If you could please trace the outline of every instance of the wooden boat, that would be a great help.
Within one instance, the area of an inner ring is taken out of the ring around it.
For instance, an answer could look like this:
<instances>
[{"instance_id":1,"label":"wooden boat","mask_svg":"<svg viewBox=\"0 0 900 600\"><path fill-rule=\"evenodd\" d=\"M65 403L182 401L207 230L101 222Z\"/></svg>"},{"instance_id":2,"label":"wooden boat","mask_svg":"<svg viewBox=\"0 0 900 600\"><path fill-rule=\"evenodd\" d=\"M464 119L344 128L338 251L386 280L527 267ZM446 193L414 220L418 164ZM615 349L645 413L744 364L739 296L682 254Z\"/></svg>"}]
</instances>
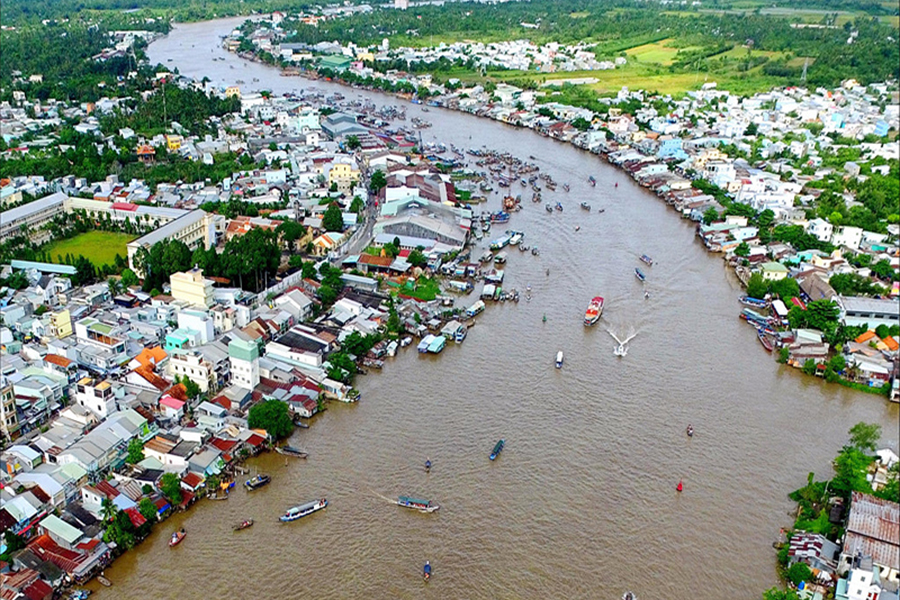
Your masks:
<instances>
[{"instance_id":1,"label":"wooden boat","mask_svg":"<svg viewBox=\"0 0 900 600\"><path fill-rule=\"evenodd\" d=\"M640 260L649 266L653 266L653 260L647 255L645 254L640 257Z\"/></svg>"},{"instance_id":2,"label":"wooden boat","mask_svg":"<svg viewBox=\"0 0 900 600\"><path fill-rule=\"evenodd\" d=\"M427 513L431 513L436 511L441 507L428 500L417 499L404 496L400 496L396 502L397 505L403 507Z\"/></svg>"},{"instance_id":3,"label":"wooden boat","mask_svg":"<svg viewBox=\"0 0 900 600\"><path fill-rule=\"evenodd\" d=\"M563 207L560 202L557 202L555 208L558 211L563 211Z\"/></svg>"},{"instance_id":4,"label":"wooden boat","mask_svg":"<svg viewBox=\"0 0 900 600\"><path fill-rule=\"evenodd\" d=\"M639 268L635 268L634 271L635 277L641 281L642 282L646 281L646 277L645 275Z\"/></svg>"},{"instance_id":5,"label":"wooden boat","mask_svg":"<svg viewBox=\"0 0 900 600\"><path fill-rule=\"evenodd\" d=\"M570 190L570 188L569 184L565 183L563 185L563 189L567 192L571 191Z\"/></svg>"},{"instance_id":6,"label":"wooden boat","mask_svg":"<svg viewBox=\"0 0 900 600\"><path fill-rule=\"evenodd\" d=\"M694 432L694 430L693 426L689 424L686 430L686 435L687 433L688 437L692 437Z\"/></svg>"},{"instance_id":7,"label":"wooden boat","mask_svg":"<svg viewBox=\"0 0 900 600\"><path fill-rule=\"evenodd\" d=\"M112 586L112 582L104 576L101 574L96 577L97 581L102 585L106 587L110 587Z\"/></svg>"},{"instance_id":8,"label":"wooden boat","mask_svg":"<svg viewBox=\"0 0 900 600\"><path fill-rule=\"evenodd\" d=\"M186 533L183 529L173 533L171 538L168 544L170 547L174 547L181 543L186 536Z\"/></svg>"},{"instance_id":9,"label":"wooden boat","mask_svg":"<svg viewBox=\"0 0 900 600\"><path fill-rule=\"evenodd\" d=\"M591 205L586 202L581 202L580 205L581 208L586 210L589 211L591 210Z\"/></svg>"},{"instance_id":10,"label":"wooden boat","mask_svg":"<svg viewBox=\"0 0 900 600\"><path fill-rule=\"evenodd\" d=\"M319 510L324 509L328 504L327 499L323 498L323 499L306 503L304 504L293 507L287 510L284 515L280 517L280 521L285 522L292 522Z\"/></svg>"},{"instance_id":11,"label":"wooden boat","mask_svg":"<svg viewBox=\"0 0 900 600\"><path fill-rule=\"evenodd\" d=\"M245 482L245 485L248 491L253 491L265 486L271 481L271 476L264 474L258 474Z\"/></svg>"},{"instance_id":12,"label":"wooden boat","mask_svg":"<svg viewBox=\"0 0 900 600\"><path fill-rule=\"evenodd\" d=\"M637 600L637 598L635 594L634 593L629 591L630 592L625 592L622 597L622 600Z\"/></svg>"},{"instance_id":13,"label":"wooden boat","mask_svg":"<svg viewBox=\"0 0 900 600\"><path fill-rule=\"evenodd\" d=\"M423 568L423 577L426 582L430 580L432 569L429 561L426 561L426 562Z\"/></svg>"},{"instance_id":14,"label":"wooden boat","mask_svg":"<svg viewBox=\"0 0 900 600\"><path fill-rule=\"evenodd\" d=\"M746 306L757 308L765 308L768 306L768 302L763 299L754 298L746 295L739 298L740 303Z\"/></svg>"},{"instance_id":15,"label":"wooden boat","mask_svg":"<svg viewBox=\"0 0 900 600\"><path fill-rule=\"evenodd\" d=\"M505 445L505 440L502 439L497 442L492 451L489 457L491 461L495 460L499 455L502 451Z\"/></svg>"},{"instance_id":16,"label":"wooden boat","mask_svg":"<svg viewBox=\"0 0 900 600\"><path fill-rule=\"evenodd\" d=\"M766 335L762 329L757 331L759 341L766 351L773 352L774 346L771 341Z\"/></svg>"},{"instance_id":17,"label":"wooden boat","mask_svg":"<svg viewBox=\"0 0 900 600\"><path fill-rule=\"evenodd\" d=\"M545 208L548 213L552 213L553 212L553 208L550 204L546 204L545 207Z\"/></svg>"},{"instance_id":18,"label":"wooden boat","mask_svg":"<svg viewBox=\"0 0 900 600\"><path fill-rule=\"evenodd\" d=\"M297 448L288 445L276 448L276 451L281 454L298 458L302 458L304 459L308 457L308 453L305 452Z\"/></svg>"},{"instance_id":19,"label":"wooden boat","mask_svg":"<svg viewBox=\"0 0 900 600\"><path fill-rule=\"evenodd\" d=\"M589 182L592 186L596 186L596 178L595 180L594 176L590 176L588 180Z\"/></svg>"},{"instance_id":20,"label":"wooden boat","mask_svg":"<svg viewBox=\"0 0 900 600\"><path fill-rule=\"evenodd\" d=\"M233 527L233 531L239 531L251 527L254 523L253 519L247 519L238 524Z\"/></svg>"}]
</instances>

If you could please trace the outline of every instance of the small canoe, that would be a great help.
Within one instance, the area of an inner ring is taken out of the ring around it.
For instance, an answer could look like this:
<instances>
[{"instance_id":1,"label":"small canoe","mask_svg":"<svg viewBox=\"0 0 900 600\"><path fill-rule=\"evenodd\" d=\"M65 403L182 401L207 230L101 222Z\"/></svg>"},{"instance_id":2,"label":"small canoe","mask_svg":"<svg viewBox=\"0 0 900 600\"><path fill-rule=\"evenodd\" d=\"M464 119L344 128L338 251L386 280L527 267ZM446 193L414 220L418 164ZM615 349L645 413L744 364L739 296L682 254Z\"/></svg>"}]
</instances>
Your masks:
<instances>
[{"instance_id":1,"label":"small canoe","mask_svg":"<svg viewBox=\"0 0 900 600\"><path fill-rule=\"evenodd\" d=\"M489 458L492 461L496 459L502 451L505 445L505 440L502 439L497 442L492 451Z\"/></svg>"},{"instance_id":2,"label":"small canoe","mask_svg":"<svg viewBox=\"0 0 900 600\"><path fill-rule=\"evenodd\" d=\"M276 451L281 454L288 456L291 456L304 459L308 457L308 453L294 447L286 445L282 447L276 448Z\"/></svg>"},{"instance_id":3,"label":"small canoe","mask_svg":"<svg viewBox=\"0 0 900 600\"><path fill-rule=\"evenodd\" d=\"M247 519L233 527L233 531L239 531L251 527L254 523L253 519Z\"/></svg>"},{"instance_id":4,"label":"small canoe","mask_svg":"<svg viewBox=\"0 0 900 600\"><path fill-rule=\"evenodd\" d=\"M98 575L96 578L99 583L106 587L110 587L112 586L112 582L102 575Z\"/></svg>"}]
</instances>

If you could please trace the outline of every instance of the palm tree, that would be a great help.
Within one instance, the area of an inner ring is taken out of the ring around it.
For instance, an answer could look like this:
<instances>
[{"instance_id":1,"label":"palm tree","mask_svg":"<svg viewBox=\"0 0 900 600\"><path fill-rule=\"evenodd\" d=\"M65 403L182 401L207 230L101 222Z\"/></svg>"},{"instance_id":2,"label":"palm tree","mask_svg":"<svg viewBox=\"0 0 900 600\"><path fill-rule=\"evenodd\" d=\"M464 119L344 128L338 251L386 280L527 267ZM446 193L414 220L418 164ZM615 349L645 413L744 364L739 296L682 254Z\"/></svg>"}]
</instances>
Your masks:
<instances>
[{"instance_id":1,"label":"palm tree","mask_svg":"<svg viewBox=\"0 0 900 600\"><path fill-rule=\"evenodd\" d=\"M101 515L104 521L112 521L115 517L117 511L117 507L108 497L103 499L101 506Z\"/></svg>"}]
</instances>

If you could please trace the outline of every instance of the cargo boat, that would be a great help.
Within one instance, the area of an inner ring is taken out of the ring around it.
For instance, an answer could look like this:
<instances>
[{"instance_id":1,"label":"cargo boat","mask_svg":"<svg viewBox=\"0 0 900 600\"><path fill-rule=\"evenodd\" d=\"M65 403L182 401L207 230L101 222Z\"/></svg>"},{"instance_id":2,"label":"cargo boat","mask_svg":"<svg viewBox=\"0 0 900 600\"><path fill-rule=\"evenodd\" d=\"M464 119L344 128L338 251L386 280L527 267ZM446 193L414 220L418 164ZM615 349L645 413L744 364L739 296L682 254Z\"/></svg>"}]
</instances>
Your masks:
<instances>
[{"instance_id":1,"label":"cargo boat","mask_svg":"<svg viewBox=\"0 0 900 600\"><path fill-rule=\"evenodd\" d=\"M310 502L290 508L278 519L283 522L292 522L319 510L324 509L328 503L324 498L320 500Z\"/></svg>"},{"instance_id":2,"label":"cargo boat","mask_svg":"<svg viewBox=\"0 0 900 600\"><path fill-rule=\"evenodd\" d=\"M396 502L398 506L412 509L427 513L431 513L436 511L441 507L428 500L417 499L404 496L400 496Z\"/></svg>"},{"instance_id":3,"label":"cargo boat","mask_svg":"<svg viewBox=\"0 0 900 600\"><path fill-rule=\"evenodd\" d=\"M505 441L502 439L497 442L492 451L489 457L491 461L495 460L499 455L502 451L505 445Z\"/></svg>"},{"instance_id":4,"label":"cargo boat","mask_svg":"<svg viewBox=\"0 0 900 600\"><path fill-rule=\"evenodd\" d=\"M245 485L249 492L260 488L266 486L271 480L271 476L264 474L258 474L245 482Z\"/></svg>"}]
</instances>

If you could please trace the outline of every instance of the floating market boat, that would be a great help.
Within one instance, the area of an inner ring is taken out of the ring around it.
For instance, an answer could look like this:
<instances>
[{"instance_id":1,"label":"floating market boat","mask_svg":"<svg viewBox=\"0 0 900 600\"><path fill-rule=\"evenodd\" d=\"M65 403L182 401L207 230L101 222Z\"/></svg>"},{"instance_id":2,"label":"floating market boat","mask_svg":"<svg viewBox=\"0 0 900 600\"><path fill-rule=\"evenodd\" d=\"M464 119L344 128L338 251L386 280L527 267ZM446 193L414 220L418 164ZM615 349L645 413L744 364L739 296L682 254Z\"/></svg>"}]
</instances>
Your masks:
<instances>
[{"instance_id":1,"label":"floating market boat","mask_svg":"<svg viewBox=\"0 0 900 600\"><path fill-rule=\"evenodd\" d=\"M510 237L509 244L514 246L520 244L524 237L524 233L516 231L514 231Z\"/></svg>"},{"instance_id":2,"label":"floating market boat","mask_svg":"<svg viewBox=\"0 0 900 600\"><path fill-rule=\"evenodd\" d=\"M646 280L646 276L639 268L635 268L634 273L636 278L643 282Z\"/></svg>"},{"instance_id":3,"label":"floating market boat","mask_svg":"<svg viewBox=\"0 0 900 600\"><path fill-rule=\"evenodd\" d=\"M567 192L571 191L570 190L570 188L569 184L565 183L563 185L563 189Z\"/></svg>"},{"instance_id":4,"label":"floating market boat","mask_svg":"<svg viewBox=\"0 0 900 600\"><path fill-rule=\"evenodd\" d=\"M653 260L647 255L645 254L640 257L640 260L649 266L653 266Z\"/></svg>"},{"instance_id":5,"label":"floating market boat","mask_svg":"<svg viewBox=\"0 0 900 600\"><path fill-rule=\"evenodd\" d=\"M764 308L768 306L768 302L763 299L754 298L749 296L743 296L739 298L739 302L744 305L756 308Z\"/></svg>"},{"instance_id":6,"label":"floating market boat","mask_svg":"<svg viewBox=\"0 0 900 600\"><path fill-rule=\"evenodd\" d=\"M280 447L276 448L276 451L281 454L298 458L302 458L304 459L308 457L308 453L305 452L300 449L287 445Z\"/></svg>"},{"instance_id":7,"label":"floating market boat","mask_svg":"<svg viewBox=\"0 0 900 600\"><path fill-rule=\"evenodd\" d=\"M423 577L426 582L430 580L432 569L429 561L426 561L426 562L423 568Z\"/></svg>"},{"instance_id":8,"label":"floating market boat","mask_svg":"<svg viewBox=\"0 0 900 600\"><path fill-rule=\"evenodd\" d=\"M689 424L686 430L686 435L687 433L688 437L693 437L694 431L693 425Z\"/></svg>"},{"instance_id":9,"label":"floating market boat","mask_svg":"<svg viewBox=\"0 0 900 600\"><path fill-rule=\"evenodd\" d=\"M590 176L588 180L589 182L592 186L596 186L596 180L594 176Z\"/></svg>"},{"instance_id":10,"label":"floating market boat","mask_svg":"<svg viewBox=\"0 0 900 600\"><path fill-rule=\"evenodd\" d=\"M597 296L592 299L585 313L584 319L584 323L586 326L590 326L596 323L601 316L604 305L604 297Z\"/></svg>"},{"instance_id":11,"label":"floating market boat","mask_svg":"<svg viewBox=\"0 0 900 600\"><path fill-rule=\"evenodd\" d=\"M181 543L186 536L186 532L182 528L181 530L173 533L171 538L168 544L170 547L174 547Z\"/></svg>"},{"instance_id":12,"label":"floating market boat","mask_svg":"<svg viewBox=\"0 0 900 600\"><path fill-rule=\"evenodd\" d=\"M328 503L327 499L323 499L306 503L301 505L295 506L287 510L279 519L281 522L291 522L299 519L313 513L326 507Z\"/></svg>"},{"instance_id":13,"label":"floating market boat","mask_svg":"<svg viewBox=\"0 0 900 600\"><path fill-rule=\"evenodd\" d=\"M559 369L563 366L564 357L562 349L557 353L555 365L556 363L556 368Z\"/></svg>"},{"instance_id":14,"label":"floating market boat","mask_svg":"<svg viewBox=\"0 0 900 600\"><path fill-rule=\"evenodd\" d=\"M773 351L774 347L773 343L771 342L762 329L757 331L759 341L766 351L771 352Z\"/></svg>"},{"instance_id":15,"label":"floating market boat","mask_svg":"<svg viewBox=\"0 0 900 600\"><path fill-rule=\"evenodd\" d=\"M233 531L239 531L251 527L254 523L253 519L246 519L233 527Z\"/></svg>"},{"instance_id":16,"label":"floating market boat","mask_svg":"<svg viewBox=\"0 0 900 600\"><path fill-rule=\"evenodd\" d=\"M558 211L563 211L563 207L560 202L557 202L555 208Z\"/></svg>"},{"instance_id":17,"label":"floating market boat","mask_svg":"<svg viewBox=\"0 0 900 600\"><path fill-rule=\"evenodd\" d=\"M112 582L104 576L101 574L96 577L97 581L102 585L106 587L110 587L112 586Z\"/></svg>"},{"instance_id":18,"label":"floating market boat","mask_svg":"<svg viewBox=\"0 0 900 600\"><path fill-rule=\"evenodd\" d=\"M591 210L591 205L586 202L581 202L580 205L581 208L586 210L589 211Z\"/></svg>"},{"instance_id":19,"label":"floating market boat","mask_svg":"<svg viewBox=\"0 0 900 600\"><path fill-rule=\"evenodd\" d=\"M629 591L624 594L623 593L622 600L637 600L637 599L636 595L632 592Z\"/></svg>"},{"instance_id":20,"label":"floating market boat","mask_svg":"<svg viewBox=\"0 0 900 600\"><path fill-rule=\"evenodd\" d=\"M245 482L245 485L249 492L260 488L266 486L271 480L271 476L264 474L258 474Z\"/></svg>"},{"instance_id":21,"label":"floating market boat","mask_svg":"<svg viewBox=\"0 0 900 600\"><path fill-rule=\"evenodd\" d=\"M436 511L441 507L428 500L417 499L400 495L396 503L399 506L416 510L427 513L431 513Z\"/></svg>"},{"instance_id":22,"label":"floating market boat","mask_svg":"<svg viewBox=\"0 0 900 600\"><path fill-rule=\"evenodd\" d=\"M550 204L546 204L545 207L545 208L548 213L552 213L553 212L553 208Z\"/></svg>"},{"instance_id":23,"label":"floating market boat","mask_svg":"<svg viewBox=\"0 0 900 600\"><path fill-rule=\"evenodd\" d=\"M489 457L491 461L495 460L499 455L502 451L505 445L505 440L502 439L497 442L492 451Z\"/></svg>"}]
</instances>

